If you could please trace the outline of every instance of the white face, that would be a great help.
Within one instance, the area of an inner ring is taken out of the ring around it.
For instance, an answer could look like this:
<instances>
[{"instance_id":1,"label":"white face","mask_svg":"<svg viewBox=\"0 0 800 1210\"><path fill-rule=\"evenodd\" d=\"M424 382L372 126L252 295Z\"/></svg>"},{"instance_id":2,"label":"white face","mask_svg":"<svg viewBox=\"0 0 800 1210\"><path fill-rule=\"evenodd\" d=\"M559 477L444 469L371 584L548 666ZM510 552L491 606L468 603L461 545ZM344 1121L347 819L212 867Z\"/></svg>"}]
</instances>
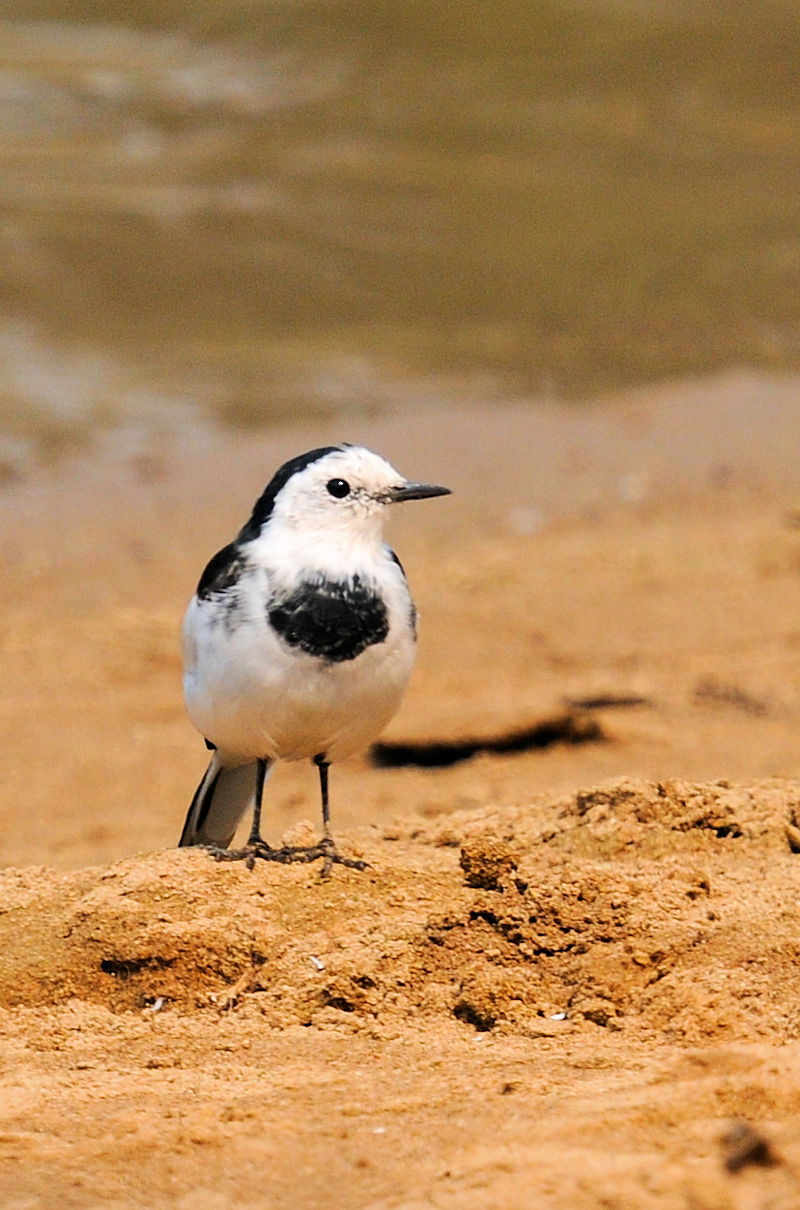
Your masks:
<instances>
[{"instance_id":1,"label":"white face","mask_svg":"<svg viewBox=\"0 0 800 1210\"><path fill-rule=\"evenodd\" d=\"M284 522L295 531L347 530L367 534L379 529L384 510L391 501L390 490L402 487L407 481L386 460L362 447L352 447L327 454L291 477L275 498L271 524Z\"/></svg>"}]
</instances>

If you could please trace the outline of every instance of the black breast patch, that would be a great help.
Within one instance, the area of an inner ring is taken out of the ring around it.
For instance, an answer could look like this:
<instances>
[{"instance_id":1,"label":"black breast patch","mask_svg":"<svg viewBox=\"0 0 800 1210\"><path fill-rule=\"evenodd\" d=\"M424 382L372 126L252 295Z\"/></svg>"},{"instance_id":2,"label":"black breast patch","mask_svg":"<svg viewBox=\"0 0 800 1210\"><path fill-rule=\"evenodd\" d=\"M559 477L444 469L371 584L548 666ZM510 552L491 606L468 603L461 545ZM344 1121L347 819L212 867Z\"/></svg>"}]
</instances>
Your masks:
<instances>
[{"instance_id":1,"label":"black breast patch","mask_svg":"<svg viewBox=\"0 0 800 1210\"><path fill-rule=\"evenodd\" d=\"M302 582L289 596L273 599L268 606L267 612L270 623L286 643L318 658L335 663L354 659L370 646L385 641L389 631L387 609L381 598L357 576L347 580L316 579Z\"/></svg>"}]
</instances>

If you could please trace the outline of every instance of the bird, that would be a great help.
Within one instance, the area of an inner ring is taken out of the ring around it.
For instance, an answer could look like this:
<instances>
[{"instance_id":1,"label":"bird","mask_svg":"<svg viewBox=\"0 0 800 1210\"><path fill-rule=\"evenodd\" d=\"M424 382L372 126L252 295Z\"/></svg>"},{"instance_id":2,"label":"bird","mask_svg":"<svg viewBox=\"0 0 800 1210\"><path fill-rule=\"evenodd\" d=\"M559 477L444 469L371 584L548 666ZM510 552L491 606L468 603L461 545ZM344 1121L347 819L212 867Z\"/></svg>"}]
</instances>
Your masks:
<instances>
[{"instance_id":1,"label":"bird","mask_svg":"<svg viewBox=\"0 0 800 1210\"><path fill-rule=\"evenodd\" d=\"M399 558L383 539L383 524L390 505L451 494L445 486L409 481L382 457L359 445L345 444L315 448L288 461L275 472L236 538L211 558L185 613L182 635L184 697L189 718L205 740L211 759L189 807L178 847L204 845L218 861L244 860L252 870L257 859L284 863L323 860L322 875L328 877L333 863L363 869L367 863L340 855L330 826L329 765L368 746L397 711L415 662L417 614ZM267 773L276 762L308 759L317 767L324 829L317 845L272 847L261 835L262 800ZM248 810L252 811L252 828L244 848L230 848L237 828Z\"/></svg>"}]
</instances>

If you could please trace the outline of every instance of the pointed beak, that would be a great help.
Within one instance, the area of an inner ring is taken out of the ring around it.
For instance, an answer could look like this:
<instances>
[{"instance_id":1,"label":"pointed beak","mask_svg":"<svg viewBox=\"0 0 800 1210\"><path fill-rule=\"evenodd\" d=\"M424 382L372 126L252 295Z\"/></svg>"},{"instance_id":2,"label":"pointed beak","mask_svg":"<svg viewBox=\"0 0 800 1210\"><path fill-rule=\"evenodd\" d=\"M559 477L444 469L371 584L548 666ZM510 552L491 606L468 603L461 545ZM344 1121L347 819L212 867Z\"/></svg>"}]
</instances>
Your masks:
<instances>
[{"instance_id":1,"label":"pointed beak","mask_svg":"<svg viewBox=\"0 0 800 1210\"><path fill-rule=\"evenodd\" d=\"M406 482L395 487L388 489L386 496L390 502L402 502L423 499L451 494L451 490L443 486L410 482Z\"/></svg>"}]
</instances>

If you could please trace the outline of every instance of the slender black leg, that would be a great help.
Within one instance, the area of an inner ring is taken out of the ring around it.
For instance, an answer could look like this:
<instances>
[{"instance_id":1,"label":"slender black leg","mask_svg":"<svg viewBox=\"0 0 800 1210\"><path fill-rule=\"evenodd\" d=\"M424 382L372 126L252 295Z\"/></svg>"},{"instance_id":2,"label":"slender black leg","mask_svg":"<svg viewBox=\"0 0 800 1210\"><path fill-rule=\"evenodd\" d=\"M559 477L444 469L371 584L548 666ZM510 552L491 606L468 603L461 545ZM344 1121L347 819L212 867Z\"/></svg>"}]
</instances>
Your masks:
<instances>
[{"instance_id":1,"label":"slender black leg","mask_svg":"<svg viewBox=\"0 0 800 1210\"><path fill-rule=\"evenodd\" d=\"M313 758L319 772L323 827L325 838L333 841L330 825L329 794L328 784L329 778L329 763L323 755L318 755Z\"/></svg>"},{"instance_id":2,"label":"slender black leg","mask_svg":"<svg viewBox=\"0 0 800 1210\"><path fill-rule=\"evenodd\" d=\"M254 808L250 835L248 841L248 845L261 845L265 844L260 833L260 822L264 787L266 775L268 768L268 761L258 758L256 772L256 784Z\"/></svg>"},{"instance_id":3,"label":"slender black leg","mask_svg":"<svg viewBox=\"0 0 800 1210\"><path fill-rule=\"evenodd\" d=\"M333 835L330 822L329 795L329 762L324 754L318 754L312 759L319 771L323 829L323 837L319 844L308 851L323 857L322 878L328 878L333 864L341 864L352 868L361 869L367 868L367 863L357 860L344 857L339 854Z\"/></svg>"},{"instance_id":4,"label":"slender black leg","mask_svg":"<svg viewBox=\"0 0 800 1210\"><path fill-rule=\"evenodd\" d=\"M323 754L318 754L313 759L319 772L323 828L323 838L319 846L323 854L323 866L320 874L323 879L329 877L334 859L338 859L338 855L331 831L330 822L329 799L328 785L329 763Z\"/></svg>"},{"instance_id":5,"label":"slender black leg","mask_svg":"<svg viewBox=\"0 0 800 1210\"><path fill-rule=\"evenodd\" d=\"M254 868L256 858L271 859L272 848L261 836L260 825L263 795L266 776L271 762L263 758L256 760L256 772L254 806L250 833L246 845L241 849L222 849L210 845L211 851L217 861L231 861L244 860L250 869Z\"/></svg>"}]
</instances>

